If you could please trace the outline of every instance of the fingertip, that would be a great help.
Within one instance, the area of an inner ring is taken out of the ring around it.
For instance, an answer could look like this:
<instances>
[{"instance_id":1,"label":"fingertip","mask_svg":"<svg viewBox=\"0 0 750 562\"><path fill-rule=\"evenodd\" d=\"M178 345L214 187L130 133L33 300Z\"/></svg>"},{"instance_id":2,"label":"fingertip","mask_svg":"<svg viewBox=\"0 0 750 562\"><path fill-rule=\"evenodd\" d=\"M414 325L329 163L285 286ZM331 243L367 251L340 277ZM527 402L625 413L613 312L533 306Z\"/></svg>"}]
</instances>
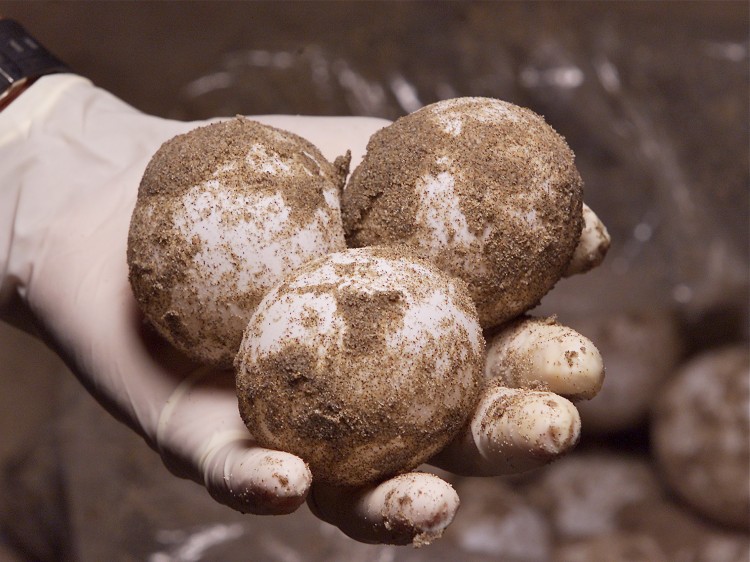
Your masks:
<instances>
[{"instance_id":1,"label":"fingertip","mask_svg":"<svg viewBox=\"0 0 750 562\"><path fill-rule=\"evenodd\" d=\"M485 374L488 379L502 379L507 387L518 388L540 387L573 400L590 399L598 393L602 386L604 378L604 365L600 352L590 340L569 327L559 324L552 318L541 318L525 317L498 334L488 342L488 347Z\"/></svg>"},{"instance_id":2,"label":"fingertip","mask_svg":"<svg viewBox=\"0 0 750 562\"><path fill-rule=\"evenodd\" d=\"M424 546L439 538L453 519L460 503L457 494L451 485L434 475L426 473L408 473L397 476L368 489L355 490L321 485L314 486L308 498L308 503L312 512L321 519L336 526L348 536L361 542L402 545Z\"/></svg>"},{"instance_id":3,"label":"fingertip","mask_svg":"<svg viewBox=\"0 0 750 562\"><path fill-rule=\"evenodd\" d=\"M544 378L550 382L549 390L564 396L572 400L580 400L593 398L599 391L603 385L604 373L604 365L600 352L591 341L574 330L565 326L556 325L547 339L542 344L538 346L536 355L537 371L544 374Z\"/></svg>"},{"instance_id":4,"label":"fingertip","mask_svg":"<svg viewBox=\"0 0 750 562\"><path fill-rule=\"evenodd\" d=\"M529 400L524 406L527 415L534 416L536 422L532 430L526 437L533 445L529 450L542 452L542 456L553 458L563 455L573 448L578 442L580 437L581 423L579 412L570 401L560 396L550 393L540 393L536 400Z\"/></svg>"},{"instance_id":5,"label":"fingertip","mask_svg":"<svg viewBox=\"0 0 750 562\"><path fill-rule=\"evenodd\" d=\"M453 520L460 504L459 496L451 485L438 477L427 473L411 473L398 476L382 484L383 490L379 492L384 495L381 512L384 528L401 544L412 544L417 547L429 544L440 537Z\"/></svg>"},{"instance_id":6,"label":"fingertip","mask_svg":"<svg viewBox=\"0 0 750 562\"><path fill-rule=\"evenodd\" d=\"M605 226L592 209L584 203L582 210L583 226L580 239L569 264L562 276L567 277L588 272L602 263L611 245L611 238Z\"/></svg>"},{"instance_id":7,"label":"fingertip","mask_svg":"<svg viewBox=\"0 0 750 562\"><path fill-rule=\"evenodd\" d=\"M229 449L224 455L218 454L213 462L205 468L207 489L216 500L240 512L261 515L278 515L291 513L301 506L305 501L312 482L312 475L306 463L297 456L284 452L252 447L242 447Z\"/></svg>"},{"instance_id":8,"label":"fingertip","mask_svg":"<svg viewBox=\"0 0 750 562\"><path fill-rule=\"evenodd\" d=\"M579 412L569 400L549 392L505 388L498 384L487 391L480 406L479 414L472 423L472 431L478 452L488 473L507 473L519 472L541 466L563 455L573 448L579 440L581 424Z\"/></svg>"}]
</instances>

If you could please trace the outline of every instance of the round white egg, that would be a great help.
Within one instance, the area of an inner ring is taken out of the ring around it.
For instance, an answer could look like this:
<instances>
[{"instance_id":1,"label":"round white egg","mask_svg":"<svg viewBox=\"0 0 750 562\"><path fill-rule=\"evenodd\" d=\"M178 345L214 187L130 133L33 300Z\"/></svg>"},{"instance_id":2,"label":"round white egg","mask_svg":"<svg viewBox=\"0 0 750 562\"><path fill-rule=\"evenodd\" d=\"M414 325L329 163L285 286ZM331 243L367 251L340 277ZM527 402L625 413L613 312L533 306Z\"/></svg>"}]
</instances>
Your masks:
<instances>
[{"instance_id":1,"label":"round white egg","mask_svg":"<svg viewBox=\"0 0 750 562\"><path fill-rule=\"evenodd\" d=\"M562 276L580 239L582 224L582 182L574 164L574 155L565 141L536 112L491 98L458 98L432 104L402 118L376 133L370 140L365 157L351 177L342 197L343 219L349 245L355 247L383 244L408 244L445 271L463 279L468 285L484 327L496 326L535 306Z\"/></svg>"},{"instance_id":2,"label":"round white egg","mask_svg":"<svg viewBox=\"0 0 750 562\"><path fill-rule=\"evenodd\" d=\"M159 333L188 355L202 362L229 366L238 350L244 328L263 295L286 274L311 259L345 248L338 197L343 179L342 167L329 163L314 145L291 133L240 117L191 130L168 141L156 152L145 171L131 221L128 244L128 258L131 286L143 312Z\"/></svg>"},{"instance_id":3,"label":"round white egg","mask_svg":"<svg viewBox=\"0 0 750 562\"><path fill-rule=\"evenodd\" d=\"M332 484L358 486L413 469L445 446L459 431L474 408L479 388L485 345L475 309L463 282L439 272L433 265L395 248L364 248L335 253L302 266L264 297L248 325L235 363L240 411L248 428L260 445L297 454L309 464L315 480Z\"/></svg>"},{"instance_id":4,"label":"round white egg","mask_svg":"<svg viewBox=\"0 0 750 562\"><path fill-rule=\"evenodd\" d=\"M704 351L684 363L663 388L652 406L652 414L650 427L653 456L668 488L703 516L723 525L746 531L750 525L750 407L750 352L746 344L737 344Z\"/></svg>"}]
</instances>

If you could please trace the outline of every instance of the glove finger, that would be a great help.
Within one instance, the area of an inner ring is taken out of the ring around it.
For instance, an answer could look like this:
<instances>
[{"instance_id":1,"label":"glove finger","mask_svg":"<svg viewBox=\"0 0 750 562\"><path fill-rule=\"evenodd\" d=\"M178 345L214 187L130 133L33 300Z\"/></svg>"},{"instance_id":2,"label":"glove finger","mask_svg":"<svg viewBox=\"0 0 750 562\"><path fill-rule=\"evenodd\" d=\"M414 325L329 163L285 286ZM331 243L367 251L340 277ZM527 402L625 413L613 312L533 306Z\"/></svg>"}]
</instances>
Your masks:
<instances>
[{"instance_id":1,"label":"glove finger","mask_svg":"<svg viewBox=\"0 0 750 562\"><path fill-rule=\"evenodd\" d=\"M505 386L513 388L541 388L566 397L572 400L589 399L595 396L602 387L604 376L604 367L600 353L591 341L572 329L559 324L552 318L522 317L488 339L485 367L485 376L489 379L501 379Z\"/></svg>"},{"instance_id":2,"label":"glove finger","mask_svg":"<svg viewBox=\"0 0 750 562\"><path fill-rule=\"evenodd\" d=\"M451 485L433 474L416 472L399 475L371 488L358 490L322 485L314 485L308 498L308 504L312 512L321 519L336 526L350 537L361 542L372 543L425 545L440 537L445 529L452 521L459 506L458 496Z\"/></svg>"},{"instance_id":3,"label":"glove finger","mask_svg":"<svg viewBox=\"0 0 750 562\"><path fill-rule=\"evenodd\" d=\"M157 431L157 445L166 465L174 474L202 483L216 500L243 513L264 514L281 514L293 512L305 501L312 479L309 469L303 460L294 455L257 446L239 414L232 373L199 369L184 380L171 396L163 410Z\"/></svg>"},{"instance_id":4,"label":"glove finger","mask_svg":"<svg viewBox=\"0 0 750 562\"><path fill-rule=\"evenodd\" d=\"M458 474L477 476L485 476L517 473L542 466L560 457L572 449L579 440L581 424L577 409L571 402L562 397L550 392L505 388L498 379L484 389L474 416L462 434L431 460L431 464Z\"/></svg>"},{"instance_id":5,"label":"glove finger","mask_svg":"<svg viewBox=\"0 0 750 562\"><path fill-rule=\"evenodd\" d=\"M592 209L584 203L582 207L583 225L580 239L569 264L564 273L564 277L585 273L601 264L609 249L611 242L610 236L605 226Z\"/></svg>"},{"instance_id":6,"label":"glove finger","mask_svg":"<svg viewBox=\"0 0 750 562\"><path fill-rule=\"evenodd\" d=\"M250 513L260 515L277 515L291 513L303 504L306 498L312 479L309 469L300 458L288 453L257 447L251 438L230 440L205 457L202 463L204 483L211 496L219 502L243 513Z\"/></svg>"}]
</instances>

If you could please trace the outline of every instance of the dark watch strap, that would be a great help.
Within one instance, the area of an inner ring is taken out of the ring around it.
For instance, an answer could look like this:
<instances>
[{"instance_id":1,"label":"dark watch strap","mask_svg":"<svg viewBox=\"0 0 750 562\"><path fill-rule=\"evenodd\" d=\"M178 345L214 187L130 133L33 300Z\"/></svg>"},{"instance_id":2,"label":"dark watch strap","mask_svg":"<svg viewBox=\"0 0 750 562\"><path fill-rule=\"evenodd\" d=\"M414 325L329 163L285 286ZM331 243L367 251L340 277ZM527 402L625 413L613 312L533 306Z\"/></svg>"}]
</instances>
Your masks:
<instances>
[{"instance_id":1,"label":"dark watch strap","mask_svg":"<svg viewBox=\"0 0 750 562\"><path fill-rule=\"evenodd\" d=\"M41 76L54 73L71 72L69 68L35 40L17 21L3 18L0 22L0 99L13 94L14 89L20 87Z\"/></svg>"}]
</instances>

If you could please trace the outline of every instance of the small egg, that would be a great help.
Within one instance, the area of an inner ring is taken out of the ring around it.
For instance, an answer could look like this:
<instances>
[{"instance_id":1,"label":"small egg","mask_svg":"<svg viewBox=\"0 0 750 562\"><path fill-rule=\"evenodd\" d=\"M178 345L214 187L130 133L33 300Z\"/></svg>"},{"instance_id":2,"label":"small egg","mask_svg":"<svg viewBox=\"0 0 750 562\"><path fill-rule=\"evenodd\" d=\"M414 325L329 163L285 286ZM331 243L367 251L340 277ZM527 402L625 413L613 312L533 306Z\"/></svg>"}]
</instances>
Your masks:
<instances>
[{"instance_id":1,"label":"small egg","mask_svg":"<svg viewBox=\"0 0 750 562\"><path fill-rule=\"evenodd\" d=\"M360 486L415 468L445 446L461 429L476 404L482 372L484 342L476 311L463 281L445 275L432 265L399 248L372 247L337 252L302 266L264 296L249 322L235 363L240 412L249 430L261 446L297 454L308 463L315 481L337 485Z\"/></svg>"},{"instance_id":2,"label":"small egg","mask_svg":"<svg viewBox=\"0 0 750 562\"><path fill-rule=\"evenodd\" d=\"M434 103L402 118L372 136L364 158L351 177L342 197L343 220L349 246L408 244L445 271L467 282L483 327L496 326L535 306L565 272L580 238L582 226L582 182L574 163L574 155L564 140L535 112L499 100L486 98L460 98Z\"/></svg>"},{"instance_id":3,"label":"small egg","mask_svg":"<svg viewBox=\"0 0 750 562\"><path fill-rule=\"evenodd\" d=\"M750 405L750 352L745 344L736 344L701 352L682 365L664 387L652 407L651 431L651 446L655 461L669 489L700 514L718 523L746 531L750 525Z\"/></svg>"},{"instance_id":4,"label":"small egg","mask_svg":"<svg viewBox=\"0 0 750 562\"><path fill-rule=\"evenodd\" d=\"M340 214L339 193L349 164L344 160L331 165L314 145L291 133L241 117L201 127L167 141L153 156L143 176L131 221L128 242L129 277L133 292L144 314L160 334L192 358L206 363L229 366L238 350L244 328L264 294L285 275L307 261L346 248Z\"/></svg>"}]
</instances>

